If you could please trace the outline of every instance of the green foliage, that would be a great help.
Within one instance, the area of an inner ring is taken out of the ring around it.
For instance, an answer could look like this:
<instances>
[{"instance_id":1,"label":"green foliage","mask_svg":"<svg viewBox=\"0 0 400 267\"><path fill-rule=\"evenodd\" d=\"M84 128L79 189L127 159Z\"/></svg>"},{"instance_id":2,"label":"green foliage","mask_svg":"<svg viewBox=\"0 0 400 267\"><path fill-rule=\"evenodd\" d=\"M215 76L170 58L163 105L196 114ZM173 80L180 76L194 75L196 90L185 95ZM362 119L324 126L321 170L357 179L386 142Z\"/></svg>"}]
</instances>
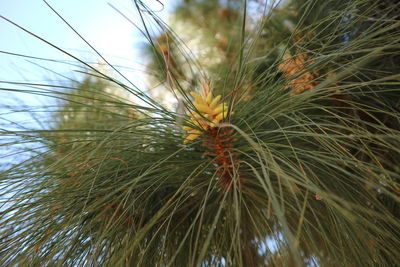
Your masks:
<instances>
[{"instance_id":1,"label":"green foliage","mask_svg":"<svg viewBox=\"0 0 400 267\"><path fill-rule=\"evenodd\" d=\"M233 112L213 130L204 130L200 138L183 146L183 125L188 123L179 111L167 110L141 90L133 88L98 70L88 71L82 82L74 83L52 97L63 96L57 110L47 117L46 130L1 130L15 140L1 145L15 145L18 139L28 151L31 143L41 143L28 160L17 163L0 173L1 223L0 264L4 266L81 265L153 266L396 266L398 259L400 216L400 93L399 89L400 31L396 2L377 3L368 0L336 1L303 0L286 2L263 13L261 1L227 1L227 7L218 1L184 1L176 10L175 18L200 28L206 45L218 49L217 32L228 36L228 51L220 51L222 61L210 65L190 54L175 32L163 24L138 0L143 15L153 16L162 37L147 36L152 42L148 49L153 59L148 68L182 102L185 109L197 112L188 91L200 91L209 81L214 92L221 93ZM109 88L118 88L142 100L133 103ZM222 18L217 14L229 9L231 16ZM249 13L258 15L257 20L244 17ZM169 57L173 57L176 68L171 70Z\"/></svg>"}]
</instances>

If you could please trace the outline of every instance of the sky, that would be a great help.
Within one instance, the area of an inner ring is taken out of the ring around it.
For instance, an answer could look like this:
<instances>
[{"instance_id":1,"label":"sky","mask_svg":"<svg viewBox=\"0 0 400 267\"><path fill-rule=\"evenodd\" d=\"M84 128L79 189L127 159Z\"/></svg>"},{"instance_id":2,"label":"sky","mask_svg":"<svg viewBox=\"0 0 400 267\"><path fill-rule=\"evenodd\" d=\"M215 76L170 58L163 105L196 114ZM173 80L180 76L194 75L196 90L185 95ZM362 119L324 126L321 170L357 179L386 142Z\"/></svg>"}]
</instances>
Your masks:
<instances>
[{"instance_id":1,"label":"sky","mask_svg":"<svg viewBox=\"0 0 400 267\"><path fill-rule=\"evenodd\" d=\"M141 28L140 18L131 0L47 0L50 5L99 52L109 61L113 64L143 70L143 57L139 48L145 41L134 25L112 8L110 3ZM83 41L41 0L0 0L0 15L14 22L44 39L82 59L91 62L98 62L99 59L87 44ZM8 52L59 60L72 60L70 58L56 49L30 35L7 21L0 19L0 50ZM46 80L53 75L48 71L33 64L24 59L2 53L0 57L0 80L12 81L30 80L28 81ZM77 68L72 68L60 63L51 63L44 61L34 61L41 66L66 75L72 75ZM144 1L155 10L159 10L163 7L154 0ZM133 79L142 78L138 72L129 73ZM158 13L164 20L167 16L167 7L162 12Z\"/></svg>"},{"instance_id":2,"label":"sky","mask_svg":"<svg viewBox=\"0 0 400 267\"><path fill-rule=\"evenodd\" d=\"M58 13L88 42L109 62L114 65L131 81L141 89L146 90L147 80L144 74L145 64L143 53L141 49L146 42L143 36L137 28L143 28L139 15L132 0L47 0L51 7ZM0 88L13 88L17 87L7 82L26 82L52 84L64 83L68 78L77 79L82 75L76 71L81 70L80 66L68 64L72 62L77 63L73 59L50 45L29 34L6 20L0 18ZM0 0L0 15L58 47L87 62L96 63L101 61L94 51L49 8L43 0ZM33 106L39 106L52 100L44 97L25 93L15 93L8 91L0 90L0 123L6 120L25 124L29 123L22 113L11 113L6 110L21 103ZM162 6L157 0L144 0L163 20L167 19L170 5ZM55 61L50 61L26 58L8 54L8 53L21 54ZM117 12L122 12L128 19ZM118 10L113 9L110 4Z\"/></svg>"}]
</instances>

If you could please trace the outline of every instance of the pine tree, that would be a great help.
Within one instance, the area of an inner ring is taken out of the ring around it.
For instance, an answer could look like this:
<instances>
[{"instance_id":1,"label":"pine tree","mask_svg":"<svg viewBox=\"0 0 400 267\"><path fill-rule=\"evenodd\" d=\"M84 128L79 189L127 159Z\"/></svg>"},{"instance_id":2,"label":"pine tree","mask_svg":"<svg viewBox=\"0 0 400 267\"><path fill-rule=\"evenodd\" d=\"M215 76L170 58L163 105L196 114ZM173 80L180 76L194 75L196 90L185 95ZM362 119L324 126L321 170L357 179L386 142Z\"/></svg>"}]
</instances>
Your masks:
<instances>
[{"instance_id":1,"label":"pine tree","mask_svg":"<svg viewBox=\"0 0 400 267\"><path fill-rule=\"evenodd\" d=\"M52 97L62 99L57 108L48 118L46 130L1 130L9 137L2 145L15 145L19 152L30 152L28 160L3 167L0 177L1 198L0 263L5 266L80 265L157 266L395 266L398 262L400 214L400 93L399 89L400 35L399 5L396 1L344 0L335 1L303 0L282 2L186 0L176 7L169 27L140 1L135 1L139 10L154 21L154 25L143 24L150 45L146 49L149 58L148 71L153 82L176 97L178 106L171 110L143 90L124 83L102 69L88 66L83 80L49 92ZM131 101L114 91L120 89L139 100ZM55 85L21 84L43 88ZM32 149L32 144L42 145Z\"/></svg>"}]
</instances>

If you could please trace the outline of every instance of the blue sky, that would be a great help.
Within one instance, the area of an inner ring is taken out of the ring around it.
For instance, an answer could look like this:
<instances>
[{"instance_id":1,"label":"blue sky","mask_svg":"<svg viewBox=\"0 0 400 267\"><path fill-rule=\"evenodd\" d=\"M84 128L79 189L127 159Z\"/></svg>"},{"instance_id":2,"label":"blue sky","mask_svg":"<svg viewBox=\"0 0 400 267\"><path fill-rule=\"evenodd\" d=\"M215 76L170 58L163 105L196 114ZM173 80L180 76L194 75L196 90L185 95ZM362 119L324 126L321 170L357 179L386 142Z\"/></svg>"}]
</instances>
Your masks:
<instances>
[{"instance_id":1,"label":"blue sky","mask_svg":"<svg viewBox=\"0 0 400 267\"><path fill-rule=\"evenodd\" d=\"M144 41L137 29L107 4L110 3L140 26L139 17L131 0L70 0L66 1L56 0L48 0L49 4L56 10L91 44L110 62L128 67L138 68L144 63L139 47ZM86 44L53 13L42 0L0 0L0 14L54 44L87 61L95 62L99 60ZM0 50L4 51L60 60L70 60L70 58L19 29L4 20L0 20ZM49 73L21 59L3 54L0 58L0 80L15 80L39 80L48 78ZM44 62L43 66L68 75L69 71L74 71L61 64L49 64ZM150 0L145 3L153 4L155 9L160 9L160 5ZM160 15L166 19L166 9ZM138 77L137 73L131 77Z\"/></svg>"},{"instance_id":2,"label":"blue sky","mask_svg":"<svg viewBox=\"0 0 400 267\"><path fill-rule=\"evenodd\" d=\"M140 47L146 42L139 30L110 6L109 2L136 24L141 27L140 19L132 0L47 0L50 5L96 49L112 64L125 66L119 69L139 88L146 89L146 79L143 73L145 62ZM95 63L100 61L99 57L41 0L0 0L0 15L14 22L35 34L85 61ZM79 77L78 67L61 63L27 59L0 53L0 81L19 81L52 84L58 84L68 77L74 78ZM71 58L54 48L32 36L15 26L4 20L0 19L0 51L27 55L65 62L71 62ZM42 105L47 101L44 97L40 97L29 94L16 93L0 90L0 116L15 122L27 123L21 113L4 115L5 106L14 106L20 103L36 106ZM149 0L144 3L151 5L153 10L159 10L163 8L154 0ZM165 20L168 13L167 8L157 14ZM1 88L16 88L12 85L0 83Z\"/></svg>"}]
</instances>

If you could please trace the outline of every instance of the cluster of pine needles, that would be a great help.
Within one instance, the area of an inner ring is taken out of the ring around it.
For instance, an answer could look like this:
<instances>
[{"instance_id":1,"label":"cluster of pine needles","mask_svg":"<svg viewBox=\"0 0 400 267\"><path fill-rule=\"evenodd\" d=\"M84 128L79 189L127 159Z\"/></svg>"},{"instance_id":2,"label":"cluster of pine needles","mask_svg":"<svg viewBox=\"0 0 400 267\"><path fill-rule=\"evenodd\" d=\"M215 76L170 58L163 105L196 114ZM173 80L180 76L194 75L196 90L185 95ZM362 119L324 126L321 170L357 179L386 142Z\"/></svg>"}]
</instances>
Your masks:
<instances>
[{"instance_id":1,"label":"cluster of pine needles","mask_svg":"<svg viewBox=\"0 0 400 267\"><path fill-rule=\"evenodd\" d=\"M157 88L175 96L175 108L169 108L147 88L138 88L102 57L108 69L91 64L56 46L5 17L1 18L69 56L80 69L81 79L45 83L2 81L0 90L16 94L40 95L49 99L49 105L38 107L2 105L0 181L0 266L395 266L399 263L400 233L400 4L394 0L379 1L365 0L304 0L280 1L232 0L228 1L184 0L174 10L174 25L181 23L189 29L180 33L157 17L157 12L146 7L144 2L137 0L132 2L143 20L142 32L148 43L146 49L148 78ZM6 118L9 113L32 118L31 123L20 123ZM202 43L199 47L184 42L195 38ZM2 51L12 57L34 57Z\"/></svg>"}]
</instances>

